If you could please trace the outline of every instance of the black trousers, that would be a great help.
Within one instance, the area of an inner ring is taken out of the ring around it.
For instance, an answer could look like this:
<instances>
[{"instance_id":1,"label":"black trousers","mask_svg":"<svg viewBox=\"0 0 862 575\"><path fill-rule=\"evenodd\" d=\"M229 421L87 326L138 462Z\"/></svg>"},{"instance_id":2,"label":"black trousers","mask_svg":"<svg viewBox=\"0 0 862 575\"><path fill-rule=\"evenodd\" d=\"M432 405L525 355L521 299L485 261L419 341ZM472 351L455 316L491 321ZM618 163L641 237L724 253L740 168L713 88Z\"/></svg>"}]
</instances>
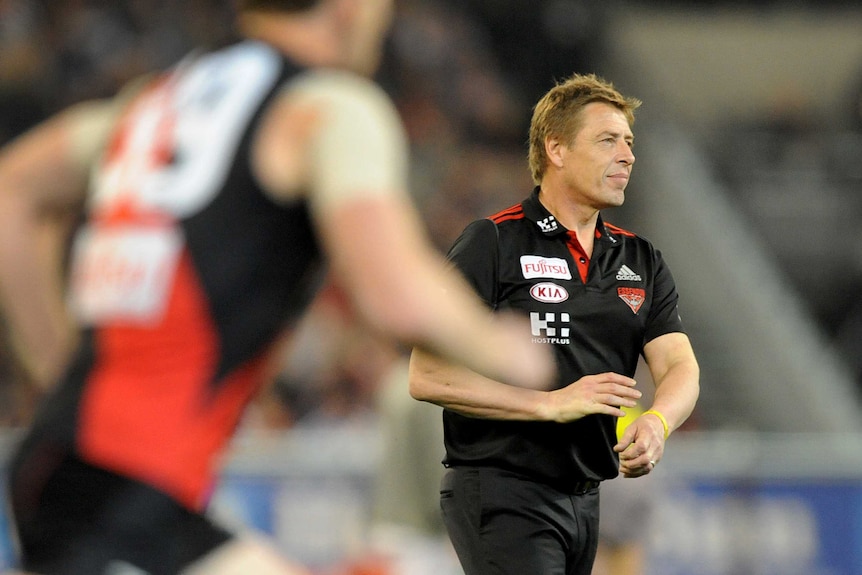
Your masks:
<instances>
[{"instance_id":1,"label":"black trousers","mask_svg":"<svg viewBox=\"0 0 862 575\"><path fill-rule=\"evenodd\" d=\"M598 547L599 503L599 487L595 486L581 494L565 493L515 473L488 467L460 467L447 470L441 483L441 507L446 528L466 575L590 575Z\"/></svg>"}]
</instances>

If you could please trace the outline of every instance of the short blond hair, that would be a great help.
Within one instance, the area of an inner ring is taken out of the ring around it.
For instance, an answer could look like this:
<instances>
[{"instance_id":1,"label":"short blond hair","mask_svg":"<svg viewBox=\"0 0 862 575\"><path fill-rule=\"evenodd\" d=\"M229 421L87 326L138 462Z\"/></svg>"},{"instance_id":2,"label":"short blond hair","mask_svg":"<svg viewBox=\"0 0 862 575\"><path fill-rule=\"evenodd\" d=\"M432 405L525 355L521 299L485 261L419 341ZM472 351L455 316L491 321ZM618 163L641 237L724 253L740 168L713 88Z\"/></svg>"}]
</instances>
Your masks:
<instances>
[{"instance_id":1,"label":"short blond hair","mask_svg":"<svg viewBox=\"0 0 862 575\"><path fill-rule=\"evenodd\" d=\"M636 98L623 96L611 83L593 74L584 75L576 74L559 82L541 98L534 108L529 135L529 165L534 182L538 185L544 176L548 160L545 148L545 140L550 137L559 137L571 142L581 128L581 113L586 105L595 102L604 102L614 106L624 113L630 126L634 124L634 112L642 103Z\"/></svg>"}]
</instances>

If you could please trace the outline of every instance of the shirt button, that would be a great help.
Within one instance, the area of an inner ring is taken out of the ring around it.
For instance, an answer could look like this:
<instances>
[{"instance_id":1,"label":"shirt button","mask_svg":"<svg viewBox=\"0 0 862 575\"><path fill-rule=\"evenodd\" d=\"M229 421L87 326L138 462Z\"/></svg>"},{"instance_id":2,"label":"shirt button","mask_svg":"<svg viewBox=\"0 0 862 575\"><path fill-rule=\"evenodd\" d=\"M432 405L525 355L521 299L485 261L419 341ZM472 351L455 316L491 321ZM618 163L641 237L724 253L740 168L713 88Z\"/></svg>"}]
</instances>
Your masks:
<instances>
[{"instance_id":1,"label":"shirt button","mask_svg":"<svg viewBox=\"0 0 862 575\"><path fill-rule=\"evenodd\" d=\"M580 263L582 264L586 263L586 258L582 257L580 258L579 259Z\"/></svg>"}]
</instances>

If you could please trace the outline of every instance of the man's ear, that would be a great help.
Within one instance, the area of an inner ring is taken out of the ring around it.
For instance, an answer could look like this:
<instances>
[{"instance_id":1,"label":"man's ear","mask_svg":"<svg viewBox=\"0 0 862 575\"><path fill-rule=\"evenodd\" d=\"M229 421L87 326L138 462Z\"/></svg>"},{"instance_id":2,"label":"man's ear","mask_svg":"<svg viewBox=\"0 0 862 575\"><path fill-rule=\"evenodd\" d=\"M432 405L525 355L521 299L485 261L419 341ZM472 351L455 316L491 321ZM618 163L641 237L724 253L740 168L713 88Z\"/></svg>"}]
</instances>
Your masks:
<instances>
[{"instance_id":1,"label":"man's ear","mask_svg":"<svg viewBox=\"0 0 862 575\"><path fill-rule=\"evenodd\" d=\"M545 152L549 162L551 164L558 168L562 167L563 163L562 154L562 149L567 146L558 138L549 136L545 140Z\"/></svg>"}]
</instances>

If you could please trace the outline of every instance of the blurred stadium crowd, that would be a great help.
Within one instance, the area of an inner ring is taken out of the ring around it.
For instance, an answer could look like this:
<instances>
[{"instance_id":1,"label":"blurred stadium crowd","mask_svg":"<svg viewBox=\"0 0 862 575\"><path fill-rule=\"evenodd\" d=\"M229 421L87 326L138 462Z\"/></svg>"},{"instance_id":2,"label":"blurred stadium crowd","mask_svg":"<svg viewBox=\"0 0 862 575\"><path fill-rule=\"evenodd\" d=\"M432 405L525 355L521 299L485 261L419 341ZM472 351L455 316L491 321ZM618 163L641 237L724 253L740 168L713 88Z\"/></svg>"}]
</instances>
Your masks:
<instances>
[{"instance_id":1,"label":"blurred stadium crowd","mask_svg":"<svg viewBox=\"0 0 862 575\"><path fill-rule=\"evenodd\" d=\"M602 57L609 12L623 5L617 1L597 3L580 0L542 0L525 9L519 0L401 0L379 81L392 94L403 115L413 147L413 189L435 244L444 251L467 223L520 200L532 186L525 160L525 140L532 102L556 80L574 72L603 72ZM857 160L862 151L862 80L858 92L847 96L856 106L853 117L843 125L839 137L829 137L806 123L805 108L785 108L763 125L736 127L712 136L708 148L716 168L746 215L759 224L780 264L811 305L813 313L862 385L862 354L857 353L862 334L862 307L855 292L862 283L862 244L854 231L862 214L862 171ZM0 142L7 141L49 114L75 101L108 95L134 76L166 67L196 45L230 42L232 0L0 0ZM304 328L303 335L269 395L262 398L253 419L265 426L288 427L300 422L333 421L373 413L376 384L401 352L368 337L356 326L335 287L322 294ZM36 399L14 362L6 342L0 339L0 426L26 425ZM818 215L840 214L838 225L808 246L806 253L789 239L804 219L811 217L811 189L820 194ZM836 235L842 248L817 253ZM688 7L735 3L717 1L675 4ZM766 10L783 2L758 2ZM800 266L800 254L809 264Z\"/></svg>"},{"instance_id":2,"label":"blurred stadium crowd","mask_svg":"<svg viewBox=\"0 0 862 575\"><path fill-rule=\"evenodd\" d=\"M413 147L413 190L435 243L444 251L467 222L523 199L532 186L525 158L525 141L531 100L554 79L586 67L584 57L598 27L559 30L548 40L536 28L563 24L548 10L536 10L527 15L485 2L465 3L445 0L400 1L384 64L378 78L401 109ZM53 112L78 101L106 96L137 75L165 68L196 45L228 43L234 35L230 27L232 0L0 0L0 142L8 141ZM373 411L376 383L401 352L365 336L353 322L336 288L325 291L303 329L303 337L289 356L291 368L279 374L271 393L263 398L250 419L263 425L284 428L302 421L346 421ZM0 426L26 425L37 399L16 365L5 339L0 344ZM521 44L517 60L505 47ZM523 78L523 70L530 70L533 77ZM543 42L557 43L551 51ZM526 67L518 59L536 63Z\"/></svg>"}]
</instances>

